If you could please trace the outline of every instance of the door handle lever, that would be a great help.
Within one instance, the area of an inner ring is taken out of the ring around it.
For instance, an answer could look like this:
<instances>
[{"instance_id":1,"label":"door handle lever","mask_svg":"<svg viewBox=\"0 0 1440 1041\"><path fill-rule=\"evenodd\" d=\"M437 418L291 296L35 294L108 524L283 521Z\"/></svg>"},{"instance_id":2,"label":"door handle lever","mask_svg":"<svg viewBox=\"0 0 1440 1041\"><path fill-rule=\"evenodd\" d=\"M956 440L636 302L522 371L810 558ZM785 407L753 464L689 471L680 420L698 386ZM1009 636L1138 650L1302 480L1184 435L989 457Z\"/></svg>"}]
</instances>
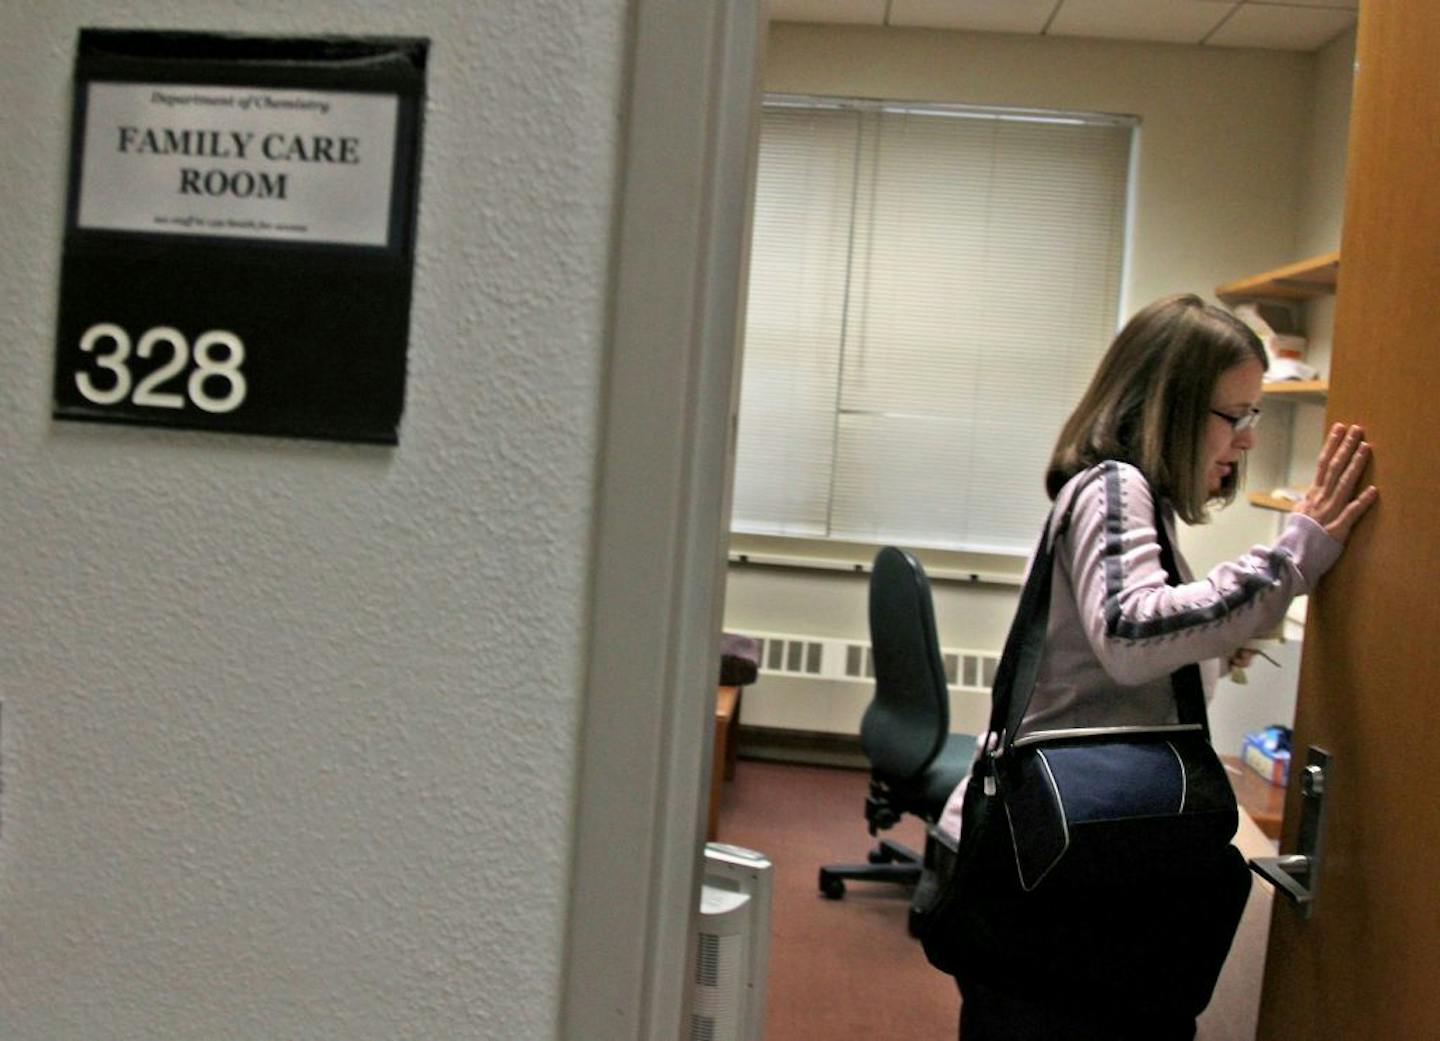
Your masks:
<instances>
[{"instance_id":1,"label":"door handle lever","mask_svg":"<svg viewBox=\"0 0 1440 1041\"><path fill-rule=\"evenodd\" d=\"M1301 910L1302 916L1308 917L1313 896L1311 888L1311 863L1309 857L1302 855L1287 855L1273 857L1253 858L1248 862L1251 870L1280 889Z\"/></svg>"},{"instance_id":2,"label":"door handle lever","mask_svg":"<svg viewBox=\"0 0 1440 1041\"><path fill-rule=\"evenodd\" d=\"M1272 857L1253 858L1249 862L1250 869L1275 886L1294 904L1302 917L1308 918L1312 911L1321 865L1324 799L1331 758L1329 753L1313 746L1308 750L1306 765L1301 776L1301 819L1297 853Z\"/></svg>"}]
</instances>

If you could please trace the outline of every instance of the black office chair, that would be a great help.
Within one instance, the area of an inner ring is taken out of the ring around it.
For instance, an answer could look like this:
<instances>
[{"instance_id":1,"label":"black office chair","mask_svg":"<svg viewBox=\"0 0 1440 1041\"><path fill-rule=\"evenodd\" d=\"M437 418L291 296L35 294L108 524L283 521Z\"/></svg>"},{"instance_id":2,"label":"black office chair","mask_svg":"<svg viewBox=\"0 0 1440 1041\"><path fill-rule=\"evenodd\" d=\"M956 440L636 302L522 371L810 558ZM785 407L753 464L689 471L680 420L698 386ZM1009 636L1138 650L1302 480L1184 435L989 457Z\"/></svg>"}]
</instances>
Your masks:
<instances>
[{"instance_id":1,"label":"black office chair","mask_svg":"<svg viewBox=\"0 0 1440 1041\"><path fill-rule=\"evenodd\" d=\"M833 899L844 897L845 880L890 882L916 887L933 874L937 853L933 827L951 793L970 768L976 744L975 736L950 733L947 681L936 631L930 586L922 566L914 557L895 547L885 547L875 557L869 591L869 611L875 691L861 722L861 745L873 768L865 812L870 836L893 827L904 813L916 815L928 823L924 856L885 838L868 854L869 864L824 866L819 871L819 891ZM909 927L915 932L916 914L913 901Z\"/></svg>"}]
</instances>

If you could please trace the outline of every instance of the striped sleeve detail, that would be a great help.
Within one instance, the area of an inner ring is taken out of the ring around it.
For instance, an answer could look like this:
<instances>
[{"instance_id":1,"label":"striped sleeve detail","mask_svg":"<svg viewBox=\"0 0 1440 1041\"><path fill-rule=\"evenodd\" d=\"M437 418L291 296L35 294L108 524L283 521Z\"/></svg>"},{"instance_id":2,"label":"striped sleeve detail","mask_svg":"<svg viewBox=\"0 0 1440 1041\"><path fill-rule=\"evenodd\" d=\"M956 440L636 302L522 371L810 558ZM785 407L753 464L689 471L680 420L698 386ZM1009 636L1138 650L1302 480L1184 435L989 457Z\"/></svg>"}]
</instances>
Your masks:
<instances>
[{"instance_id":1,"label":"striped sleeve detail","mask_svg":"<svg viewBox=\"0 0 1440 1041\"><path fill-rule=\"evenodd\" d=\"M1124 522L1122 477L1118 463L1103 463L1105 488L1104 570L1106 581L1106 637L1130 640L1144 640L1178 633L1215 622L1253 602L1258 596L1281 585L1285 563L1290 557L1282 549L1272 549L1264 573L1248 572L1239 577L1238 584L1211 602L1147 619L1137 619L1124 616L1120 598L1124 587ZM1156 525L1164 523L1157 508Z\"/></svg>"}]
</instances>

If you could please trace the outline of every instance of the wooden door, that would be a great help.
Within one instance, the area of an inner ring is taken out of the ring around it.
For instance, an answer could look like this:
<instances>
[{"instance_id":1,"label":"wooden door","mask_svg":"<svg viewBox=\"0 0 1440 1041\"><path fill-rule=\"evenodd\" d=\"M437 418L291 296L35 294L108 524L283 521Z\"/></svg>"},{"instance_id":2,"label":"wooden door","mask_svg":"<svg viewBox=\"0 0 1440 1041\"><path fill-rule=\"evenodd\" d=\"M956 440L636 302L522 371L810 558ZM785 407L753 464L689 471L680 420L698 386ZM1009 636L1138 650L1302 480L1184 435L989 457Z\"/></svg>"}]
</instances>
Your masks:
<instances>
[{"instance_id":1,"label":"wooden door","mask_svg":"<svg viewBox=\"0 0 1440 1041\"><path fill-rule=\"evenodd\" d=\"M1307 921L1277 892L1273 911L1258 1038L1314 1040L1440 1038L1440 697L1440 128L1440 4L1433 0L1364 0L1361 11L1328 419L1362 422L1376 453L1370 478L1380 489L1380 501L1354 533L1349 549L1312 599L1306 629L1295 737L1296 769L1309 745L1321 746L1334 757L1326 782L1324 847L1312 915ZM1290 785L1281 851L1295 851L1299 827L1300 784Z\"/></svg>"}]
</instances>

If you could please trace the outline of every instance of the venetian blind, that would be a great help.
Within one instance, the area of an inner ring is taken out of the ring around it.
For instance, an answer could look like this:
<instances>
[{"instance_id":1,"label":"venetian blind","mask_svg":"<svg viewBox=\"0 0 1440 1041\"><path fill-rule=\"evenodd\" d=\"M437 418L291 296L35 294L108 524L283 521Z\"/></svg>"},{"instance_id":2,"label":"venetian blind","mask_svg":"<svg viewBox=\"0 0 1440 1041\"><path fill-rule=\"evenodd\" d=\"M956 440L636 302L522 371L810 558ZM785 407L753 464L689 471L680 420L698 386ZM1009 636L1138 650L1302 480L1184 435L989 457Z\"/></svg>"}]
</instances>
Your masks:
<instances>
[{"instance_id":1,"label":"venetian blind","mask_svg":"<svg viewBox=\"0 0 1440 1041\"><path fill-rule=\"evenodd\" d=\"M763 114L736 470L734 530L990 552L1029 552L1046 509L1042 473L1060 426L1080 395L1115 328L1121 277L1132 123L1116 119L926 107L770 102Z\"/></svg>"}]
</instances>

